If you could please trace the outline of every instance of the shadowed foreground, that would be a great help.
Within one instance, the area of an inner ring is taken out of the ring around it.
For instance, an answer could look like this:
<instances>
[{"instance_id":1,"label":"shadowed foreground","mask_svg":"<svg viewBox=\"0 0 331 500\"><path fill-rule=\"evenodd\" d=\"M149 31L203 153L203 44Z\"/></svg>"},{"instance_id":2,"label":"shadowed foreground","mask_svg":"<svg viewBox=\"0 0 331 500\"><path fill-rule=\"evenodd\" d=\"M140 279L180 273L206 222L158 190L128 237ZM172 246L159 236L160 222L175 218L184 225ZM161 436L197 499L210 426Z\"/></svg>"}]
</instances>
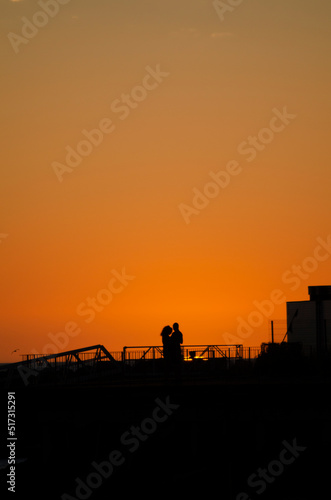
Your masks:
<instances>
[{"instance_id":1,"label":"shadowed foreground","mask_svg":"<svg viewBox=\"0 0 331 500\"><path fill-rule=\"evenodd\" d=\"M328 451L331 444L331 405L329 397L330 382L323 377L305 382L298 382L290 378L284 381L268 380L233 381L221 382L184 380L181 384L152 379L111 385L94 383L77 386L30 386L16 390L17 412L17 458L28 459L16 465L16 498L46 498L69 499L76 498L107 499L118 493L126 497L142 492L147 498L154 498L156 494L215 495L223 499L309 499L318 497L328 483ZM1 492L5 490L6 469L1 471ZM7 452L3 451L1 457L5 458ZM1 401L7 400L4 392Z\"/></svg>"}]
</instances>

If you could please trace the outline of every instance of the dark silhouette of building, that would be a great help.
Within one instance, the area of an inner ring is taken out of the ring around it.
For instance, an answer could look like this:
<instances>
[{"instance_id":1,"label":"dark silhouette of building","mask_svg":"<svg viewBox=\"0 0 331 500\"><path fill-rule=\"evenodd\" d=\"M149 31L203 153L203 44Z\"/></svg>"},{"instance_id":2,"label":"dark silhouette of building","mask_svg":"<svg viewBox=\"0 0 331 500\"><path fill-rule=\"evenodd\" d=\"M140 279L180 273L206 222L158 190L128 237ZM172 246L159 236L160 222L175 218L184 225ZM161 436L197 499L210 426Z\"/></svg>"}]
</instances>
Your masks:
<instances>
[{"instance_id":1,"label":"dark silhouette of building","mask_svg":"<svg viewBox=\"0 0 331 500\"><path fill-rule=\"evenodd\" d=\"M304 354L316 353L323 356L331 347L331 286L308 286L308 292L310 297L310 301L299 301L287 302L287 320L288 342L301 342Z\"/></svg>"}]
</instances>

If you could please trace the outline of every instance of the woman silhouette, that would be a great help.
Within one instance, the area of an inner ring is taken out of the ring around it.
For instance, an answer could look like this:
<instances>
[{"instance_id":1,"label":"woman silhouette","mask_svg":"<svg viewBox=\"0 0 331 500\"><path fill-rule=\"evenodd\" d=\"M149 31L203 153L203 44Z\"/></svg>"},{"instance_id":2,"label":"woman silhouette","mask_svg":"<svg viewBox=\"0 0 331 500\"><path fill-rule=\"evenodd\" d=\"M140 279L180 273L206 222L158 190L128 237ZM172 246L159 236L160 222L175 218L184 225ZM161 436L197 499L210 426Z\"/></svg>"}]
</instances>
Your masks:
<instances>
[{"instance_id":1,"label":"woman silhouette","mask_svg":"<svg viewBox=\"0 0 331 500\"><path fill-rule=\"evenodd\" d=\"M163 356L167 364L169 363L170 354L170 350L171 338L170 336L172 332L172 327L168 325L163 328L163 329L160 335L162 336L163 350Z\"/></svg>"}]
</instances>

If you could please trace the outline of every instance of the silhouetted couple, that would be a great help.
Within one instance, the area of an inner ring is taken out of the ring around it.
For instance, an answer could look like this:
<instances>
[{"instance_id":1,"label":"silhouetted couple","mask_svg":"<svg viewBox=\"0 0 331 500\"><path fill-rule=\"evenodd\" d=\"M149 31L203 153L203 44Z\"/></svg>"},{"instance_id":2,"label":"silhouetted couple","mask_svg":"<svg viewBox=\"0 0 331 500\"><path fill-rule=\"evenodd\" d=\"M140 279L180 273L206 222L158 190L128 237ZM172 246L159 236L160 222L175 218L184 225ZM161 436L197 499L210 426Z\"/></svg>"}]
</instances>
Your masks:
<instances>
[{"instance_id":1,"label":"silhouetted couple","mask_svg":"<svg viewBox=\"0 0 331 500\"><path fill-rule=\"evenodd\" d=\"M161 333L163 345L163 356L165 360L167 372L171 367L174 367L176 372L180 367L182 358L181 349L181 345L183 342L183 336L179 329L178 323L174 323L172 328L168 325L164 327Z\"/></svg>"}]
</instances>

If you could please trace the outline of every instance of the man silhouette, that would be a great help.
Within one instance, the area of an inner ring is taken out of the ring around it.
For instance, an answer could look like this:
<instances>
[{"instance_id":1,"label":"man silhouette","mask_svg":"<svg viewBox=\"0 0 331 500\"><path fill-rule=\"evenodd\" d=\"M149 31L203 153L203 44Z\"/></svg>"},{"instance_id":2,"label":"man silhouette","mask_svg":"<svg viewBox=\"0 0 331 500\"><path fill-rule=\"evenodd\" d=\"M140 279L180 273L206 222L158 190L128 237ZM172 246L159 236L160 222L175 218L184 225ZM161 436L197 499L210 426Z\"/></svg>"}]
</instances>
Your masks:
<instances>
[{"instance_id":1,"label":"man silhouette","mask_svg":"<svg viewBox=\"0 0 331 500\"><path fill-rule=\"evenodd\" d=\"M179 324L174 322L173 327L173 332L171 336L171 339L173 351L173 356L175 364L177 364L181 362L181 345L183 342L183 336L182 334L179 330Z\"/></svg>"}]
</instances>

